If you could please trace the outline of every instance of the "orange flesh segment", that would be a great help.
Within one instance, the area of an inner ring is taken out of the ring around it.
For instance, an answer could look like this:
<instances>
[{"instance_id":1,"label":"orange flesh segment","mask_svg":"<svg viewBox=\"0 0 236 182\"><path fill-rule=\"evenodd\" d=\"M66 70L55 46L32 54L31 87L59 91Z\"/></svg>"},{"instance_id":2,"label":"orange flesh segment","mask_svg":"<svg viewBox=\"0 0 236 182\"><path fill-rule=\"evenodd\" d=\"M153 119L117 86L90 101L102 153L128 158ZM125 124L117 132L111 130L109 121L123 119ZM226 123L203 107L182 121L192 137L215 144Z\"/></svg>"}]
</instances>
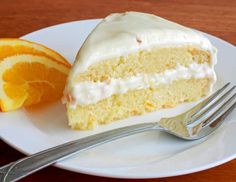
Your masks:
<instances>
[{"instance_id":1,"label":"orange flesh segment","mask_svg":"<svg viewBox=\"0 0 236 182\"><path fill-rule=\"evenodd\" d=\"M65 84L69 70L71 66L65 58L55 51L43 45L20 39L12 38L0 38L0 78L1 76L0 84L0 109L3 111L8 111L17 109L24 106L29 106L34 105L40 103L45 103L51 101L57 100L62 96Z\"/></svg>"},{"instance_id":2,"label":"orange flesh segment","mask_svg":"<svg viewBox=\"0 0 236 182\"><path fill-rule=\"evenodd\" d=\"M8 97L16 101L16 105L23 103L24 106L27 106L41 102L53 101L59 99L62 95L67 75L59 71L54 68L49 68L42 64L37 62L28 63L20 62L13 65L10 69L6 70L2 76L4 82L4 91Z\"/></svg>"},{"instance_id":3,"label":"orange flesh segment","mask_svg":"<svg viewBox=\"0 0 236 182\"><path fill-rule=\"evenodd\" d=\"M69 67L70 67L70 65L66 59L58 53L55 51L43 45L25 40L14 38L0 38L0 60L4 59L3 58L15 55L24 54L31 54L40 56L44 56L49 58L60 63L63 63Z\"/></svg>"},{"instance_id":4,"label":"orange flesh segment","mask_svg":"<svg viewBox=\"0 0 236 182\"><path fill-rule=\"evenodd\" d=\"M61 63L61 62L57 60L51 56L50 56L44 52L41 51L30 47L21 45L7 46L3 45L5 46L0 46L0 61L6 57L8 57L20 54L31 54L40 56L44 56L49 58L53 60L59 62L57 63ZM65 64L68 66L69 64L65 62L62 63Z\"/></svg>"}]
</instances>

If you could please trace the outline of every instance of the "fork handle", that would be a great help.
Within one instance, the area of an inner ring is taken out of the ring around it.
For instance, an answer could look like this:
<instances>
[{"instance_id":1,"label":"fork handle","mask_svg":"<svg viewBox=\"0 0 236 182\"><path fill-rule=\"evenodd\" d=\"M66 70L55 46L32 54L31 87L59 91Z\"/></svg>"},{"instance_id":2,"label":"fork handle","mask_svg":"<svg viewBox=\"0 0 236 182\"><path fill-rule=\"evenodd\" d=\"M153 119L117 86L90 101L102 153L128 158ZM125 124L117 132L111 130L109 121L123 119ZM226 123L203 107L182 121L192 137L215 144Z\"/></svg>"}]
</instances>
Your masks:
<instances>
[{"instance_id":1,"label":"fork handle","mask_svg":"<svg viewBox=\"0 0 236 182\"><path fill-rule=\"evenodd\" d=\"M117 139L131 135L150 130L155 129L163 129L156 123L145 123L143 124L139 124L120 128L101 133L73 141L51 148L29 156L16 161L2 167L0 167L0 181L6 182L9 181L14 181L20 179L33 173L48 166L71 156L81 151L103 144Z\"/></svg>"}]
</instances>

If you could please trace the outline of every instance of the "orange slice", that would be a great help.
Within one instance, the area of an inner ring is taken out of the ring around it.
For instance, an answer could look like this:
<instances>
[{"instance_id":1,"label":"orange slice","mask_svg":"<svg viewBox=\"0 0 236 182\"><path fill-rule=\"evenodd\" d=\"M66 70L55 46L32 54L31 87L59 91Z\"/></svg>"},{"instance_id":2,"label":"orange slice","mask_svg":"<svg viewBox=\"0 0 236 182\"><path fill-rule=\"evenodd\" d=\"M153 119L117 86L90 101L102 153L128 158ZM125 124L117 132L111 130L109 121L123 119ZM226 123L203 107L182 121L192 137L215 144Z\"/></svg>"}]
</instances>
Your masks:
<instances>
[{"instance_id":1,"label":"orange slice","mask_svg":"<svg viewBox=\"0 0 236 182\"><path fill-rule=\"evenodd\" d=\"M0 60L0 106L2 111L8 111L17 109L23 106L28 106L39 103L44 102L52 101L61 98L65 84L66 80L70 67L68 64L62 64L62 63L41 55L41 56L33 54L22 54L6 57Z\"/></svg>"},{"instance_id":2,"label":"orange slice","mask_svg":"<svg viewBox=\"0 0 236 182\"><path fill-rule=\"evenodd\" d=\"M1 60L6 57L12 56L20 54L30 54L47 57L55 61L63 63L67 65L70 65L65 58L55 51L50 49L43 45L20 39L14 38L0 38L0 60Z\"/></svg>"}]
</instances>

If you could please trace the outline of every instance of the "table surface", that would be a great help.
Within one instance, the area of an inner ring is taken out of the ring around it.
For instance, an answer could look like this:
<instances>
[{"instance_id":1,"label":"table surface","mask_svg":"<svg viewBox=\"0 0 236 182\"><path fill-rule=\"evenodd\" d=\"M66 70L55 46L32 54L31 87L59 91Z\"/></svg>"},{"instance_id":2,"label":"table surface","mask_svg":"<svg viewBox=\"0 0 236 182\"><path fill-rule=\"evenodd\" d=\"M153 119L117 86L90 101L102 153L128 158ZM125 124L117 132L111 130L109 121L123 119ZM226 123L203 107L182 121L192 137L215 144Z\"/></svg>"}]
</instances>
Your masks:
<instances>
[{"instance_id":1,"label":"table surface","mask_svg":"<svg viewBox=\"0 0 236 182\"><path fill-rule=\"evenodd\" d=\"M221 38L235 45L236 45L236 0L194 0L190 1L186 0L26 0L22 1L12 0L0 0L0 37L19 37L31 32L48 26L71 21L96 18L101 18L113 12L138 11L152 13L177 22L184 25L206 32ZM160 182L177 182L200 181L204 182L213 181L236 181L236 159L223 165L204 171L192 174L175 177L156 179L147 179L143 181ZM53 167L49 167L20 181L68 181L75 181L79 180L86 181L94 180L99 181L120 181L120 179L116 179L97 177L71 172ZM2 141L0 141L0 165L2 165L25 156L13 149Z\"/></svg>"}]
</instances>

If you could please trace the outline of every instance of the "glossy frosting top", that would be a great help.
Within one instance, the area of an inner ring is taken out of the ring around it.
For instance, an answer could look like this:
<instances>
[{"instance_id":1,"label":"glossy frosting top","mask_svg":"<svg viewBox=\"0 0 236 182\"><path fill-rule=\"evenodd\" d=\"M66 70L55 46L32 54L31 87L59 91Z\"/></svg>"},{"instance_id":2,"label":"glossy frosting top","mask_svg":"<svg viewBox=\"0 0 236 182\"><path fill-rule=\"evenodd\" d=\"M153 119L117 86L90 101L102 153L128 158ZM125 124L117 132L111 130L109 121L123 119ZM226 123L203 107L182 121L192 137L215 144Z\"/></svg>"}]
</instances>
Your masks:
<instances>
[{"instance_id":1,"label":"glossy frosting top","mask_svg":"<svg viewBox=\"0 0 236 182\"><path fill-rule=\"evenodd\" d=\"M115 13L108 16L101 21L87 38L77 55L74 66L72 69L71 76L84 72L91 65L99 61L101 61L118 56L125 55L140 50L147 49L158 46L170 46L193 45L199 46L203 49L213 52L213 47L207 38L206 38L200 33L194 30L151 14L142 13L138 12L127 12L125 13Z\"/></svg>"},{"instance_id":2,"label":"glossy frosting top","mask_svg":"<svg viewBox=\"0 0 236 182\"><path fill-rule=\"evenodd\" d=\"M74 64L69 76L67 84L64 93L65 95L69 94L73 99L74 103L68 103L75 108L77 104L82 105L86 105L91 104L115 94L123 93L131 89L146 88L149 84L149 79L154 80L157 86L161 83L160 78L165 83L169 83L173 80L186 77L191 78L198 78L198 76L211 78L211 87L215 81L215 75L213 66L216 62L216 52L209 40L200 33L192 29L188 28L154 15L136 12L128 12L124 13L116 13L108 16L100 22L87 38L78 53ZM113 81L110 84L89 82L75 83L73 77L87 70L88 67L95 63L108 59L127 55L130 53L141 50L147 50L153 47L172 47L181 46L183 45L191 45L199 47L210 52L212 61L210 65L197 65L193 66L193 69L178 67L174 70L167 71L167 74L159 75L137 75L131 78L121 79L110 79Z\"/></svg>"}]
</instances>

